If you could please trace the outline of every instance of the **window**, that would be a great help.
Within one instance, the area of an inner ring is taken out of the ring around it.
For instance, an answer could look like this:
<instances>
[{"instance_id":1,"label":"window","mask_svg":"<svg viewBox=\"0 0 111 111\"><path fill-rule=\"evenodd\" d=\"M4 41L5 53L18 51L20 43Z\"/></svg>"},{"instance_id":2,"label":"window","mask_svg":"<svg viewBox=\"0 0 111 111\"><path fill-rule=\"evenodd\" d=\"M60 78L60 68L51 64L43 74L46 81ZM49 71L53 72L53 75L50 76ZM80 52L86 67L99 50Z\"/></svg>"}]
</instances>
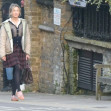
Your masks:
<instances>
[{"instance_id":1,"label":"window","mask_svg":"<svg viewBox=\"0 0 111 111\"><path fill-rule=\"evenodd\" d=\"M105 4L103 4L100 8L98 12L97 9L95 5L89 5L85 8L75 7L73 9L73 22L74 32L76 36L89 38L92 39L104 41L110 41L111 43L111 16L109 12L109 6Z\"/></svg>"}]
</instances>

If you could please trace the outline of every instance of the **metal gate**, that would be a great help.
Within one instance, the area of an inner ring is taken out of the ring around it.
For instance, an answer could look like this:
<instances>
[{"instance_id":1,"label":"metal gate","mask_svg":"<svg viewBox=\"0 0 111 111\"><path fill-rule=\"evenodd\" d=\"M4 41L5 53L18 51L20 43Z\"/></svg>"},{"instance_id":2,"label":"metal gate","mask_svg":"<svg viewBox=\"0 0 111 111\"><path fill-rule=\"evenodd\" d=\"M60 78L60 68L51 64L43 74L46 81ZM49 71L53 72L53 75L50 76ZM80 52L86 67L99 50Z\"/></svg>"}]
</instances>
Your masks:
<instances>
[{"instance_id":1,"label":"metal gate","mask_svg":"<svg viewBox=\"0 0 111 111\"><path fill-rule=\"evenodd\" d=\"M97 63L101 64L103 60L102 54L92 52L84 50L79 50L78 53L79 51L79 56L78 71L78 87L85 89L86 89L90 90L95 91L95 85L96 75L96 71L93 67L94 64Z\"/></svg>"}]
</instances>

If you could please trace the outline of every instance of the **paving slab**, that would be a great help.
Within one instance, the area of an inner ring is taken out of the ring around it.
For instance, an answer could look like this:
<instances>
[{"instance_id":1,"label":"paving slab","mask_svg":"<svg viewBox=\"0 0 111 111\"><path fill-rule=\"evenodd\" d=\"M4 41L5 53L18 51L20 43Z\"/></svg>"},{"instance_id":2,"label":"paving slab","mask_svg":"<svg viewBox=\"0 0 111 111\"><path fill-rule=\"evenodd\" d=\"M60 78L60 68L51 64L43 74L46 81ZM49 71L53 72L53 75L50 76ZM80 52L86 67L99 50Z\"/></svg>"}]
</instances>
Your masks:
<instances>
[{"instance_id":1,"label":"paving slab","mask_svg":"<svg viewBox=\"0 0 111 111\"><path fill-rule=\"evenodd\" d=\"M95 96L85 95L61 95L41 93L24 93L25 99L26 100L15 102L14 102L10 100L11 94L11 92L0 92L0 111L32 111L111 111L111 96L106 96L102 97L102 100L98 101L95 98Z\"/></svg>"}]
</instances>

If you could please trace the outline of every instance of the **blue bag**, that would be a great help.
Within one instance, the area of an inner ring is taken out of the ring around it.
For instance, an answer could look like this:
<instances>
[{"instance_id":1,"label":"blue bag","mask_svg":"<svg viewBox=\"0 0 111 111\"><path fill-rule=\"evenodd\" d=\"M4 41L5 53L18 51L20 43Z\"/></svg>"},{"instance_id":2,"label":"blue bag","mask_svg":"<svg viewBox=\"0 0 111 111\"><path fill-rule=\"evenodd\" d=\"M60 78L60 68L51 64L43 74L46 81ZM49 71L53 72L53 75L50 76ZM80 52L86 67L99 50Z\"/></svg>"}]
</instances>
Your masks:
<instances>
[{"instance_id":1,"label":"blue bag","mask_svg":"<svg viewBox=\"0 0 111 111\"><path fill-rule=\"evenodd\" d=\"M7 69L6 67L6 72L7 78L8 80L12 80L13 78L13 67L8 67Z\"/></svg>"}]
</instances>

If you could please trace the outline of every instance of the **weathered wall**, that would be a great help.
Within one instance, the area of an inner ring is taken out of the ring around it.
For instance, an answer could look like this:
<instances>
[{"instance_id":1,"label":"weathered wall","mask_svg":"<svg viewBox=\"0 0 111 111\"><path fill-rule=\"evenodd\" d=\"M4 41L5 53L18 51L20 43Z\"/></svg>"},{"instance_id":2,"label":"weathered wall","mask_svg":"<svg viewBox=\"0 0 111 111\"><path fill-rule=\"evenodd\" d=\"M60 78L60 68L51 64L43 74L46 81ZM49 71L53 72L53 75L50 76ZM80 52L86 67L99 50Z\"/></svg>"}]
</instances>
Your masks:
<instances>
[{"instance_id":1,"label":"weathered wall","mask_svg":"<svg viewBox=\"0 0 111 111\"><path fill-rule=\"evenodd\" d=\"M31 64L33 76L34 82L31 86L32 87L29 87L30 90L37 91L38 87L38 82L39 74L41 59L40 61L41 49L41 40L42 38L40 33L41 33L39 29L38 30L38 26L41 22L41 17L42 13L41 12L41 8L37 5L36 0L25 0L25 19L27 19L30 29L31 37Z\"/></svg>"},{"instance_id":2,"label":"weathered wall","mask_svg":"<svg viewBox=\"0 0 111 111\"><path fill-rule=\"evenodd\" d=\"M107 51L106 50L103 54L103 64L111 64L111 50ZM107 68L106 68L104 69L103 70L103 74L106 75L111 75L111 69Z\"/></svg>"},{"instance_id":3,"label":"weathered wall","mask_svg":"<svg viewBox=\"0 0 111 111\"><path fill-rule=\"evenodd\" d=\"M43 12L42 13L42 24L46 25L47 23L50 26L54 27L55 31L54 33L46 32L42 32L43 42L41 56L41 66L39 80L39 91L43 92L56 93L60 93L64 91L64 87L63 74L63 55L61 47L60 39L60 35L62 35L62 41L63 39L63 35L67 28L67 33L68 33L72 31L72 27L70 23L66 24L69 26L66 26L61 34L62 29L69 19L71 15L71 11L69 6L66 3L62 4L61 1L54 0L54 7L56 8L60 8L62 12L61 19L61 25L59 26L54 25L53 22L53 7L52 9L42 8Z\"/></svg>"}]
</instances>

